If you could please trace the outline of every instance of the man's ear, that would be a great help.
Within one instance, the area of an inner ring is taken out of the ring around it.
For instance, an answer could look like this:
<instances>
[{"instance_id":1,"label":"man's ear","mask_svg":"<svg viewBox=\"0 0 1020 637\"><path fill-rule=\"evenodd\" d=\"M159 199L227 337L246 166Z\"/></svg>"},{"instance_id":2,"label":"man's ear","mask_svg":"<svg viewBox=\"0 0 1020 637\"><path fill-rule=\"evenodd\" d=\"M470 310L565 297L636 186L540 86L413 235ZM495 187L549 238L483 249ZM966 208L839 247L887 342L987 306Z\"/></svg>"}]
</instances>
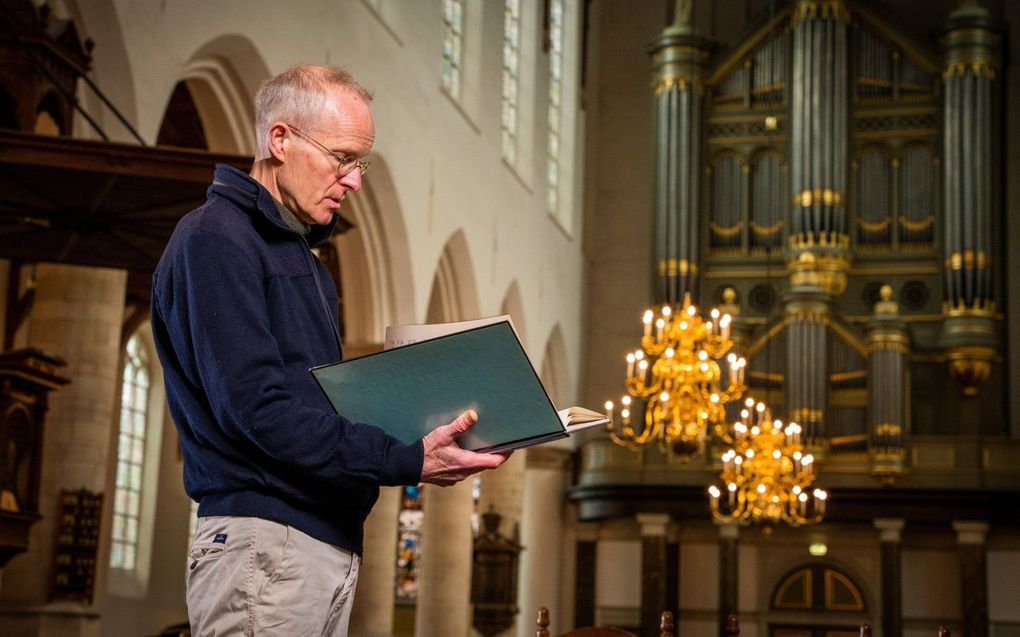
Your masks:
<instances>
[{"instance_id":1,"label":"man's ear","mask_svg":"<svg viewBox=\"0 0 1020 637\"><path fill-rule=\"evenodd\" d=\"M274 122L269 129L267 137L267 143L271 154L277 161L284 162L286 157L287 151L286 144L288 129L286 125L281 122Z\"/></svg>"}]
</instances>

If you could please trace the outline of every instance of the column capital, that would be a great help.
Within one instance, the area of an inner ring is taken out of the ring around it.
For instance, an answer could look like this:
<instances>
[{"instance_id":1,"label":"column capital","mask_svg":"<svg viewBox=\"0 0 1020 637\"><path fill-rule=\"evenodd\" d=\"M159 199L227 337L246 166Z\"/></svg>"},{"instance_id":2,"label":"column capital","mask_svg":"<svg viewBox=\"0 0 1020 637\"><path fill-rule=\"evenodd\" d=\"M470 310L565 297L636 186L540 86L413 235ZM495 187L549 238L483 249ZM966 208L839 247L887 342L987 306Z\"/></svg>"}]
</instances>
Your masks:
<instances>
[{"instance_id":1,"label":"column capital","mask_svg":"<svg viewBox=\"0 0 1020 637\"><path fill-rule=\"evenodd\" d=\"M665 537L671 519L669 515L664 513L638 513L635 517L640 527L640 531L641 537Z\"/></svg>"},{"instance_id":2,"label":"column capital","mask_svg":"<svg viewBox=\"0 0 1020 637\"><path fill-rule=\"evenodd\" d=\"M740 525L734 522L730 522L714 521L718 529L720 539L737 539L739 536Z\"/></svg>"},{"instance_id":3,"label":"column capital","mask_svg":"<svg viewBox=\"0 0 1020 637\"><path fill-rule=\"evenodd\" d=\"M904 527L905 523L903 519L880 518L875 518L873 522L874 527L880 531L880 542L890 542L899 543L901 540L901 532Z\"/></svg>"},{"instance_id":4,"label":"column capital","mask_svg":"<svg viewBox=\"0 0 1020 637\"><path fill-rule=\"evenodd\" d=\"M963 545L980 545L985 543L986 535L990 525L986 522L962 520L953 520L952 525L957 534L957 543Z\"/></svg>"}]
</instances>

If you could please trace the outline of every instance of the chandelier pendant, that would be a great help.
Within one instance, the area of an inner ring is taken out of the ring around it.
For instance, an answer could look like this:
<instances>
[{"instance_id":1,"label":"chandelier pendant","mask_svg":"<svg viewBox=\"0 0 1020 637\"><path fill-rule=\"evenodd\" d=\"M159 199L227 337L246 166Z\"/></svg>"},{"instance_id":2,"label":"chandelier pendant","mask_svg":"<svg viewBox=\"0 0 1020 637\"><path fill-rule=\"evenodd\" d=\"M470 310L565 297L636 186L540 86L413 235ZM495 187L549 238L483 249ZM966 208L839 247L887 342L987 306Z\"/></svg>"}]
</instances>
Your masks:
<instances>
[{"instance_id":1,"label":"chandelier pendant","mask_svg":"<svg viewBox=\"0 0 1020 637\"><path fill-rule=\"evenodd\" d=\"M606 404L610 437L618 445L639 450L655 444L668 455L686 459L701 452L710 426L725 421L725 405L740 398L746 388L744 380L746 361L729 350L734 346L730 336L731 316L713 308L707 321L700 317L688 295L680 308L665 304L657 314L650 309L644 312L641 348L627 354L626 394L620 400L619 429L612 424L615 406L610 400Z\"/></svg>"},{"instance_id":2,"label":"chandelier pendant","mask_svg":"<svg viewBox=\"0 0 1020 637\"><path fill-rule=\"evenodd\" d=\"M816 475L813 455L803 451L801 426L792 422L786 425L773 417L766 404L747 398L739 420L731 425L717 424L715 434L730 447L721 455L723 490L714 484L708 488L713 516L718 521L746 524L759 523L768 531L774 523L783 522L791 526L819 523L824 517L827 493L818 487L809 492Z\"/></svg>"}]
</instances>

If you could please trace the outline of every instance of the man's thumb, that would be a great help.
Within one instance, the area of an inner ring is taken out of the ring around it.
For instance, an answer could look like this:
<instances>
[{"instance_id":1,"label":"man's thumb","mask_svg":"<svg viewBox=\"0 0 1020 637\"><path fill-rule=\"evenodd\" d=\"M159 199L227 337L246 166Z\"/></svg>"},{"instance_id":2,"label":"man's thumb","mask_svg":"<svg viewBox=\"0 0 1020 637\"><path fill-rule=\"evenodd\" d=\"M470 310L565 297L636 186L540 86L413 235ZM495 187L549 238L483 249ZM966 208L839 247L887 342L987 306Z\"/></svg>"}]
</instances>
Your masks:
<instances>
[{"instance_id":1,"label":"man's thumb","mask_svg":"<svg viewBox=\"0 0 1020 637\"><path fill-rule=\"evenodd\" d=\"M457 434L465 432L475 425L478 419L477 413L473 410L467 410L460 415L451 425Z\"/></svg>"}]
</instances>

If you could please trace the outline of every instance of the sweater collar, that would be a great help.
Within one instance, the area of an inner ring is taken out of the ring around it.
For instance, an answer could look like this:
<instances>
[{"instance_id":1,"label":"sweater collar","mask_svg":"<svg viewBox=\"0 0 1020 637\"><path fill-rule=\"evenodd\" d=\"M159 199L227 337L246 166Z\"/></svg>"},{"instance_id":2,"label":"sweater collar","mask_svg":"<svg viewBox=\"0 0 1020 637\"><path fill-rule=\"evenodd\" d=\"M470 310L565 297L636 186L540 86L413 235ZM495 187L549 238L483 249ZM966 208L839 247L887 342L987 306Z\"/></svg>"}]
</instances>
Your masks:
<instances>
[{"instance_id":1,"label":"sweater collar","mask_svg":"<svg viewBox=\"0 0 1020 637\"><path fill-rule=\"evenodd\" d=\"M217 164L215 168L214 180L207 192L207 196L215 195L224 197L246 210L260 213L275 226L287 232L298 234L282 217L274 198L264 186L249 175L229 165ZM330 223L323 225L314 224L306 236L309 246L313 247L326 241L332 235L338 216L334 214Z\"/></svg>"}]
</instances>

